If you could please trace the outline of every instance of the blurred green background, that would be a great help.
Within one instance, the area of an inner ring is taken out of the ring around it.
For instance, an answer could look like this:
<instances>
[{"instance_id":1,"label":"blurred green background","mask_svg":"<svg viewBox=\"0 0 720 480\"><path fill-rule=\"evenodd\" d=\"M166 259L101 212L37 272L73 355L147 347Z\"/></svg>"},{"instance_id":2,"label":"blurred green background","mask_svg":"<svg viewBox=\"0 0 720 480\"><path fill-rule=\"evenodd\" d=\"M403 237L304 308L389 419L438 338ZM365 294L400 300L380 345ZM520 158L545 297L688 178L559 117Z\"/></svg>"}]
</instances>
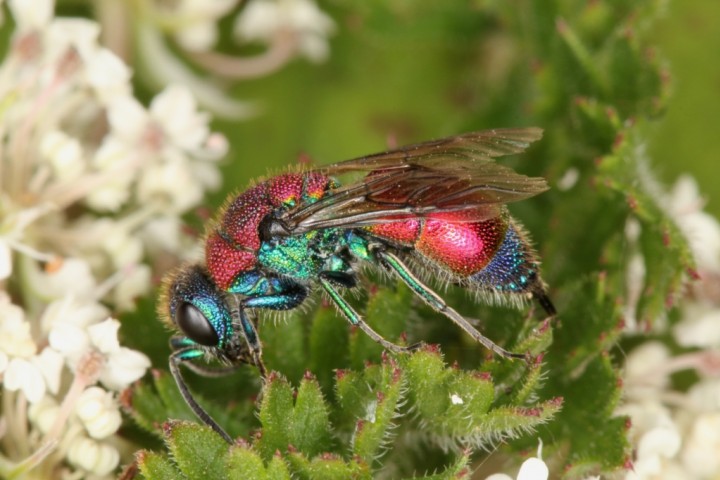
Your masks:
<instances>
[{"instance_id":1,"label":"blurred green background","mask_svg":"<svg viewBox=\"0 0 720 480\"><path fill-rule=\"evenodd\" d=\"M300 153L308 153L314 162L322 164L385 149L388 144L429 139L473 129L527 125L534 121L516 108L517 100L505 98L513 93L513 86L500 83L506 81L513 45L503 36L503 27L481 13L490 2L364 2L353 5L344 1L320 2L338 24L337 32L330 40L332 53L328 62L317 66L298 59L277 74L235 86L235 97L258 101L263 111L258 117L242 122L219 122L219 127L231 138L234 148L224 168L226 190L244 188L249 178L265 175L295 161ZM720 31L714 19L720 18L720 2L670 2L650 27L648 44L657 46L654 52L669 68L672 95L666 111L651 123L648 150L661 180L669 185L680 173L690 173L698 179L710 212L720 215L720 184L717 180L720 158L720 60ZM226 193L220 191L207 203L219 205ZM487 34L477 43L477 31L499 32ZM458 10L468 13L458 17Z\"/></svg>"},{"instance_id":2,"label":"blurred green background","mask_svg":"<svg viewBox=\"0 0 720 480\"><path fill-rule=\"evenodd\" d=\"M685 171L695 175L707 200L708 210L716 216L720 215L720 132L720 28L717 21L720 16L720 3L712 1L689 2L675 1L669 3L667 13L655 24L653 37L661 54L668 59L672 76L673 93L665 116L659 121L649 149L659 171L667 182Z\"/></svg>"}]
</instances>

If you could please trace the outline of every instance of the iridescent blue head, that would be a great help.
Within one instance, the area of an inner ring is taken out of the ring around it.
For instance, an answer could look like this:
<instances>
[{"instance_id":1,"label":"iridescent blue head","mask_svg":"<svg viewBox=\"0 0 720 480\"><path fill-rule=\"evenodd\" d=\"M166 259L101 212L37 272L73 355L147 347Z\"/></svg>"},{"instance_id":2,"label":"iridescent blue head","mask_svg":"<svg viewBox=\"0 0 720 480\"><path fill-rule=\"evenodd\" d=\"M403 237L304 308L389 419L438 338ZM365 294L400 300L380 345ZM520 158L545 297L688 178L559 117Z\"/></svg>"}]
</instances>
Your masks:
<instances>
[{"instance_id":1,"label":"iridescent blue head","mask_svg":"<svg viewBox=\"0 0 720 480\"><path fill-rule=\"evenodd\" d=\"M227 295L219 290L209 276L205 268L200 265L191 265L183 267L170 275L163 287L159 309L159 313L166 323L178 329L183 335L172 339L171 344L183 361L200 357L208 353L227 363L233 364L248 363L250 358L247 343L241 330L237 332L235 326L244 322L240 319L234 318L229 304ZM245 316L237 308L234 316Z\"/></svg>"}]
</instances>

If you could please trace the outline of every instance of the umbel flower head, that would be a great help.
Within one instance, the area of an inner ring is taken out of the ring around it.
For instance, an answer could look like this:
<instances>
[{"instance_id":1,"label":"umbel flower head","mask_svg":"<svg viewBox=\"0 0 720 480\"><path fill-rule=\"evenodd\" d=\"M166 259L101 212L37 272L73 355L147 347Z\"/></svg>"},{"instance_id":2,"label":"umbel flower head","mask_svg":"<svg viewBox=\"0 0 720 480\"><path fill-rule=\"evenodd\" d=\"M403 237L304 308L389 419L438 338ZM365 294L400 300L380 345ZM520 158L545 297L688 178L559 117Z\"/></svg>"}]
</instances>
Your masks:
<instances>
[{"instance_id":1,"label":"umbel flower head","mask_svg":"<svg viewBox=\"0 0 720 480\"><path fill-rule=\"evenodd\" d=\"M121 59L98 43L100 27L86 19L54 18L52 1L8 1L14 29L9 49L0 62L0 213L0 386L4 400L1 412L5 444L15 448L0 452L0 475L5 478L25 474L27 479L57 477L59 464L68 478L109 478L121 460L115 436L121 422L116 394L144 375L151 363L144 354L120 345L119 324L112 313L132 308L136 297L149 291L152 266L144 262L157 249L185 256L191 249L191 240L180 235L180 215L198 205L206 191L220 183L216 163L227 151L225 138L209 131L207 115L198 111L193 96L182 86L170 85L152 100L148 109L133 97L129 69Z\"/></svg>"}]
</instances>

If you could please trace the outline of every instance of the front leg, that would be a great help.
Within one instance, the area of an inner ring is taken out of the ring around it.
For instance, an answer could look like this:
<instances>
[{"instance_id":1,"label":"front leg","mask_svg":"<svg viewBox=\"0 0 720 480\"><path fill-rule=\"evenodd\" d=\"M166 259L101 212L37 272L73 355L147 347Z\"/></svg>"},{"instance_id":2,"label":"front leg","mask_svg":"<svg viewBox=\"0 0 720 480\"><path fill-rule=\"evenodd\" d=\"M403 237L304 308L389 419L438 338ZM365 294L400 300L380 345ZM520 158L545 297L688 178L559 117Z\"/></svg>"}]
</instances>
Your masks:
<instances>
[{"instance_id":1,"label":"front leg","mask_svg":"<svg viewBox=\"0 0 720 480\"><path fill-rule=\"evenodd\" d=\"M247 308L261 308L275 310L290 310L300 305L307 297L309 292L307 287L291 280L281 279L272 279L267 293L249 296L242 301L243 306Z\"/></svg>"}]
</instances>

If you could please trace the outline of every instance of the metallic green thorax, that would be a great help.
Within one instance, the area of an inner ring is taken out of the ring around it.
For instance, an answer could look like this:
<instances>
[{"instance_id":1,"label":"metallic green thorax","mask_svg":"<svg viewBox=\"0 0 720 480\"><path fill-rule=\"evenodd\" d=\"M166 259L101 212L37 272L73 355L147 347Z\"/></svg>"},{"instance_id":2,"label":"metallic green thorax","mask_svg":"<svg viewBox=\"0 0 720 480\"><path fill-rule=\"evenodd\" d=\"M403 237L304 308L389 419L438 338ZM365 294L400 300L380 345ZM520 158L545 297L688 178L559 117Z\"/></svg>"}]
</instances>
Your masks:
<instances>
[{"instance_id":1,"label":"metallic green thorax","mask_svg":"<svg viewBox=\"0 0 720 480\"><path fill-rule=\"evenodd\" d=\"M263 242L258 254L258 261L263 267L280 275L287 276L300 280L315 280L321 272L350 272L350 263L351 257L367 260L370 258L367 240L346 229L329 228L294 236L277 238Z\"/></svg>"}]
</instances>

